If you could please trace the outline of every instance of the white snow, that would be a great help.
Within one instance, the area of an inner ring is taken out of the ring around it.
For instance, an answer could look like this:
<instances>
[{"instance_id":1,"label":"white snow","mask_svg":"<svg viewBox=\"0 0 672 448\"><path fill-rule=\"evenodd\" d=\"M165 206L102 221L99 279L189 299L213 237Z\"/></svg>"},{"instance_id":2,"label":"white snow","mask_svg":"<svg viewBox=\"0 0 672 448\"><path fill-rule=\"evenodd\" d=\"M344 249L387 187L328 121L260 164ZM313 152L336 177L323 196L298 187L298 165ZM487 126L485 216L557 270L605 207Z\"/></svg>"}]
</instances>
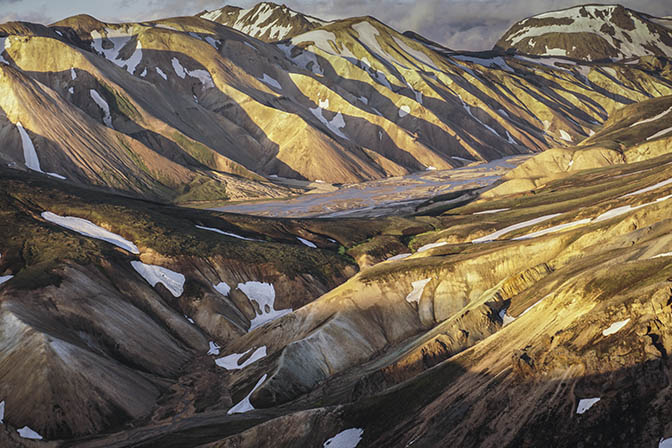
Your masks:
<instances>
[{"instance_id":1,"label":"white snow","mask_svg":"<svg viewBox=\"0 0 672 448\"><path fill-rule=\"evenodd\" d=\"M651 258L651 259L667 257L672 257L672 252L666 252L668 253L663 253L656 255L652 257ZM1 284L1 280L0 282Z\"/></svg>"},{"instance_id":2,"label":"white snow","mask_svg":"<svg viewBox=\"0 0 672 448\"><path fill-rule=\"evenodd\" d=\"M215 360L216 365L227 370L237 370L242 369L263 358L267 355L266 345L258 348L251 354L247 360L240 364L240 359L249 353L253 349L250 349L243 353L239 354L232 354Z\"/></svg>"},{"instance_id":3,"label":"white snow","mask_svg":"<svg viewBox=\"0 0 672 448\"><path fill-rule=\"evenodd\" d=\"M215 39L210 36L206 36L204 40L216 49L218 49L218 45L221 42Z\"/></svg>"},{"instance_id":4,"label":"white snow","mask_svg":"<svg viewBox=\"0 0 672 448\"><path fill-rule=\"evenodd\" d=\"M272 284L253 281L247 282L238 284L238 289L242 291L248 298L251 302L255 302L259 309L256 316L250 322L250 331L268 322L276 319L284 315L292 312L292 309L274 310L275 290Z\"/></svg>"},{"instance_id":5,"label":"white snow","mask_svg":"<svg viewBox=\"0 0 672 448\"><path fill-rule=\"evenodd\" d=\"M437 168L433 166L429 166L424 170L429 171L433 171L437 170Z\"/></svg>"},{"instance_id":6,"label":"white snow","mask_svg":"<svg viewBox=\"0 0 672 448\"><path fill-rule=\"evenodd\" d=\"M19 132L22 142L25 163L26 167L34 171L42 173L58 179L65 180L65 177L55 173L44 173L41 169L38 156L32 141L20 122L16 122L16 126Z\"/></svg>"},{"instance_id":7,"label":"white snow","mask_svg":"<svg viewBox=\"0 0 672 448\"><path fill-rule=\"evenodd\" d=\"M99 107L103 113L103 121L106 126L112 128L112 120L108 103L100 95L95 89L90 89L90 95L94 101Z\"/></svg>"},{"instance_id":8,"label":"white snow","mask_svg":"<svg viewBox=\"0 0 672 448\"><path fill-rule=\"evenodd\" d=\"M629 317L628 319L611 324L608 328L602 331L602 335L607 336L614 334L620 330L629 323L630 319Z\"/></svg>"},{"instance_id":9,"label":"white snow","mask_svg":"<svg viewBox=\"0 0 672 448\"><path fill-rule=\"evenodd\" d=\"M225 296L229 295L231 289L229 285L225 282L220 282L219 284L215 285L213 285L215 290L221 294Z\"/></svg>"},{"instance_id":10,"label":"white snow","mask_svg":"<svg viewBox=\"0 0 672 448\"><path fill-rule=\"evenodd\" d=\"M633 127L638 125L656 121L661 118L672 112L672 107L671 107L666 110L655 116L650 118L641 120L630 125L629 127Z\"/></svg>"},{"instance_id":11,"label":"white snow","mask_svg":"<svg viewBox=\"0 0 672 448\"><path fill-rule=\"evenodd\" d=\"M23 438L37 440L42 440L43 438L42 436L27 426L24 426L24 427L17 430L18 434Z\"/></svg>"},{"instance_id":12,"label":"white snow","mask_svg":"<svg viewBox=\"0 0 672 448\"><path fill-rule=\"evenodd\" d=\"M146 264L139 261L132 261L131 264L134 269L153 287L158 283L163 284L171 293L175 297L179 297L183 292L183 290L185 279L184 275L160 266Z\"/></svg>"},{"instance_id":13,"label":"white snow","mask_svg":"<svg viewBox=\"0 0 672 448\"><path fill-rule=\"evenodd\" d=\"M155 67L155 71L165 80L169 79L168 78L168 77L159 67Z\"/></svg>"},{"instance_id":14,"label":"white snow","mask_svg":"<svg viewBox=\"0 0 672 448\"><path fill-rule=\"evenodd\" d=\"M140 75L140 77L144 78L147 76L148 70L147 72L147 67L145 67Z\"/></svg>"},{"instance_id":15,"label":"white snow","mask_svg":"<svg viewBox=\"0 0 672 448\"><path fill-rule=\"evenodd\" d=\"M600 401L600 398L588 398L584 399L580 399L580 400L577 407L576 413L579 414L583 414L599 401Z\"/></svg>"},{"instance_id":16,"label":"white snow","mask_svg":"<svg viewBox=\"0 0 672 448\"><path fill-rule=\"evenodd\" d=\"M651 191L652 191L667 185L672 184L672 178L665 180L657 183L648 187L640 189L622 196L620 198L624 198L641 194Z\"/></svg>"},{"instance_id":17,"label":"white snow","mask_svg":"<svg viewBox=\"0 0 672 448\"><path fill-rule=\"evenodd\" d=\"M324 125L328 127L331 132L340 137L345 139L349 139L342 131L346 124L343 117L341 112L338 112L331 121L326 119L323 114L323 109L329 107L329 99L322 100L318 98L318 107L309 109L317 119L321 121Z\"/></svg>"},{"instance_id":18,"label":"white snow","mask_svg":"<svg viewBox=\"0 0 672 448\"><path fill-rule=\"evenodd\" d=\"M317 246L315 244L308 240L298 237L296 238L303 244L311 248L317 248Z\"/></svg>"},{"instance_id":19,"label":"white snow","mask_svg":"<svg viewBox=\"0 0 672 448\"><path fill-rule=\"evenodd\" d=\"M399 117L402 118L410 114L411 111L409 106L407 105L402 105L399 110L398 113Z\"/></svg>"},{"instance_id":20,"label":"white snow","mask_svg":"<svg viewBox=\"0 0 672 448\"><path fill-rule=\"evenodd\" d=\"M404 259L409 257L413 254L409 253L403 253L387 258L386 262L387 261L395 261Z\"/></svg>"},{"instance_id":21,"label":"white snow","mask_svg":"<svg viewBox=\"0 0 672 448\"><path fill-rule=\"evenodd\" d=\"M356 448L361 440L364 430L360 428L351 428L340 432L333 437L324 442L323 448Z\"/></svg>"},{"instance_id":22,"label":"white snow","mask_svg":"<svg viewBox=\"0 0 672 448\"><path fill-rule=\"evenodd\" d=\"M69 87L68 91L71 95L74 94L74 87Z\"/></svg>"},{"instance_id":23,"label":"white snow","mask_svg":"<svg viewBox=\"0 0 672 448\"><path fill-rule=\"evenodd\" d=\"M511 323L517 319L507 314L508 308L506 308L501 310L500 309L499 316L502 321L504 327L505 326Z\"/></svg>"},{"instance_id":24,"label":"white snow","mask_svg":"<svg viewBox=\"0 0 672 448\"><path fill-rule=\"evenodd\" d=\"M195 227L202 230L205 230L217 233L231 237L243 240L250 241L260 241L253 239L244 237L230 232L226 232L216 228L207 227L198 225L195 226Z\"/></svg>"},{"instance_id":25,"label":"white snow","mask_svg":"<svg viewBox=\"0 0 672 448\"><path fill-rule=\"evenodd\" d=\"M521 240L534 238L548 234L558 232L563 230L569 228L589 223L592 222L590 218L580 220L567 223L561 224L529 234L518 237L512 239L515 240Z\"/></svg>"},{"instance_id":26,"label":"white snow","mask_svg":"<svg viewBox=\"0 0 672 448\"><path fill-rule=\"evenodd\" d=\"M648 137L647 136L647 141L653 140L668 134L668 133L672 132L672 127L670 127L662 130Z\"/></svg>"},{"instance_id":27,"label":"white snow","mask_svg":"<svg viewBox=\"0 0 672 448\"><path fill-rule=\"evenodd\" d=\"M425 252L426 251L435 248L443 246L448 244L448 242L435 242L437 243L432 243L424 245L417 250L417 253Z\"/></svg>"},{"instance_id":28,"label":"white snow","mask_svg":"<svg viewBox=\"0 0 672 448\"><path fill-rule=\"evenodd\" d=\"M616 208L608 211L602 214L596 218L594 218L592 222L599 222L613 218L630 212L650 205L670 199L672 195L668 195L657 199L654 201L636 206L629 205Z\"/></svg>"},{"instance_id":29,"label":"white snow","mask_svg":"<svg viewBox=\"0 0 672 448\"><path fill-rule=\"evenodd\" d=\"M661 438L659 442L658 448L672 448L672 438L669 438L665 439Z\"/></svg>"},{"instance_id":30,"label":"white snow","mask_svg":"<svg viewBox=\"0 0 672 448\"><path fill-rule=\"evenodd\" d=\"M244 413L255 409L252 405L250 401L251 396L263 383L267 379L267 374L264 374L258 381L254 387L242 401L237 404L227 411L228 416L229 415L237 413Z\"/></svg>"},{"instance_id":31,"label":"white snow","mask_svg":"<svg viewBox=\"0 0 672 448\"><path fill-rule=\"evenodd\" d=\"M565 131L564 130L560 130L561 139L566 140L564 141L572 142L573 140L572 136Z\"/></svg>"},{"instance_id":32,"label":"white snow","mask_svg":"<svg viewBox=\"0 0 672 448\"><path fill-rule=\"evenodd\" d=\"M656 47L668 55L672 56L672 48L661 43L659 35L636 15L630 15L634 25L634 30L627 30L619 26L613 27L614 31L613 35L600 31L603 24L612 25L614 21L612 15L616 9L615 5L594 5L590 6L583 6L541 14L533 17L537 19L552 18L569 18L573 20L571 24L560 24L541 26L522 26L520 30L507 37L507 41L514 45L526 38L538 37L550 33L573 33L580 32L597 34L620 52L620 57L625 59L642 55L652 54L651 47ZM580 7L587 13L585 16L578 12ZM525 25L526 21L522 21L520 25Z\"/></svg>"},{"instance_id":33,"label":"white snow","mask_svg":"<svg viewBox=\"0 0 672 448\"><path fill-rule=\"evenodd\" d=\"M275 79L268 75L268 74L264 73L262 78L259 78L260 81L276 89L277 90L282 90L282 88L279 82Z\"/></svg>"},{"instance_id":34,"label":"white snow","mask_svg":"<svg viewBox=\"0 0 672 448\"><path fill-rule=\"evenodd\" d=\"M219 355L220 353L220 348L221 348L218 344L213 341L209 341L209 350L207 353L207 355Z\"/></svg>"},{"instance_id":35,"label":"white snow","mask_svg":"<svg viewBox=\"0 0 672 448\"><path fill-rule=\"evenodd\" d=\"M4 399L3 401L0 401L0 423L4 423L5 404L5 403Z\"/></svg>"},{"instance_id":36,"label":"white snow","mask_svg":"<svg viewBox=\"0 0 672 448\"><path fill-rule=\"evenodd\" d=\"M73 81L77 79L77 75L75 69L73 68L70 69L71 78Z\"/></svg>"},{"instance_id":37,"label":"white snow","mask_svg":"<svg viewBox=\"0 0 672 448\"><path fill-rule=\"evenodd\" d=\"M531 226L545 221L556 217L561 215L562 213L553 214L544 216L536 218L520 223L512 225L498 231L492 233L483 237L478 238L472 241L472 243L481 243L493 241L502 236L515 230Z\"/></svg>"},{"instance_id":38,"label":"white snow","mask_svg":"<svg viewBox=\"0 0 672 448\"><path fill-rule=\"evenodd\" d=\"M0 285L8 281L15 276L11 275L7 275L5 276L0 276Z\"/></svg>"},{"instance_id":39,"label":"white snow","mask_svg":"<svg viewBox=\"0 0 672 448\"><path fill-rule=\"evenodd\" d=\"M136 39L136 47L132 55L127 60L119 59L119 52L129 43L133 36L120 29L105 28L105 35L96 30L91 32L92 44L94 50L110 61L120 67L125 68L130 74L134 74L135 70L142 59L142 47L140 41ZM113 46L107 49L103 48L103 41L109 41Z\"/></svg>"},{"instance_id":40,"label":"white snow","mask_svg":"<svg viewBox=\"0 0 672 448\"><path fill-rule=\"evenodd\" d=\"M190 323L193 325L195 325L195 321L191 318L185 314L184 315L185 319Z\"/></svg>"},{"instance_id":41,"label":"white snow","mask_svg":"<svg viewBox=\"0 0 672 448\"><path fill-rule=\"evenodd\" d=\"M136 245L117 234L111 232L97 225L86 219L68 216L61 216L45 210L41 215L45 220L66 228L85 236L105 241L130 252L136 255L140 253Z\"/></svg>"},{"instance_id":42,"label":"white snow","mask_svg":"<svg viewBox=\"0 0 672 448\"><path fill-rule=\"evenodd\" d=\"M545 50L544 54L550 56L564 56L564 57L568 56L567 54L567 50L562 48L553 48L549 49L548 46L545 46Z\"/></svg>"},{"instance_id":43,"label":"white snow","mask_svg":"<svg viewBox=\"0 0 672 448\"><path fill-rule=\"evenodd\" d=\"M16 126L20 134L22 141L25 164L28 168L34 171L42 172L37 154L34 146L30 138L20 122L16 122Z\"/></svg>"},{"instance_id":44,"label":"white snow","mask_svg":"<svg viewBox=\"0 0 672 448\"><path fill-rule=\"evenodd\" d=\"M171 60L172 65L175 72L180 78L185 79L186 77L186 71L179 61L175 56Z\"/></svg>"},{"instance_id":45,"label":"white snow","mask_svg":"<svg viewBox=\"0 0 672 448\"><path fill-rule=\"evenodd\" d=\"M474 213L474 215L488 214L492 214L496 213L510 210L510 208L503 208L501 209L496 209L488 210L477 212Z\"/></svg>"},{"instance_id":46,"label":"white snow","mask_svg":"<svg viewBox=\"0 0 672 448\"><path fill-rule=\"evenodd\" d=\"M412 282L411 285L414 289L406 296L406 301L410 303L419 303L423 293L425 286L433 279L428 278L426 279L420 280Z\"/></svg>"}]
</instances>

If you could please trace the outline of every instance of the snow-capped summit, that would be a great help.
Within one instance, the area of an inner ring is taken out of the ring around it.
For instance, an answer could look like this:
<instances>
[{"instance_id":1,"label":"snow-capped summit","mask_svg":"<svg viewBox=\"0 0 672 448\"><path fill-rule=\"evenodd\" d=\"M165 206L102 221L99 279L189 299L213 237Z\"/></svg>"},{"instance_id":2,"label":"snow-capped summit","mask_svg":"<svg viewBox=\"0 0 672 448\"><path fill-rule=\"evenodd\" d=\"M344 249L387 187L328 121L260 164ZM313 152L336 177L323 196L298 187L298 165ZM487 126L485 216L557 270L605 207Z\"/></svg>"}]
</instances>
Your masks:
<instances>
[{"instance_id":1,"label":"snow-capped summit","mask_svg":"<svg viewBox=\"0 0 672 448\"><path fill-rule=\"evenodd\" d=\"M284 5L280 5L270 2L262 2L249 9L244 9L233 6L227 6L211 11L202 12L197 16L231 27L258 39L268 42L274 42L283 40L311 30L328 22L296 12Z\"/></svg>"},{"instance_id":2,"label":"snow-capped summit","mask_svg":"<svg viewBox=\"0 0 672 448\"><path fill-rule=\"evenodd\" d=\"M512 26L496 45L496 49L512 51L519 53L549 56L561 56L590 61L603 60L621 60L650 55L671 57L672 53L672 30L664 25L663 20L617 5L585 5L541 14L523 20Z\"/></svg>"}]
</instances>

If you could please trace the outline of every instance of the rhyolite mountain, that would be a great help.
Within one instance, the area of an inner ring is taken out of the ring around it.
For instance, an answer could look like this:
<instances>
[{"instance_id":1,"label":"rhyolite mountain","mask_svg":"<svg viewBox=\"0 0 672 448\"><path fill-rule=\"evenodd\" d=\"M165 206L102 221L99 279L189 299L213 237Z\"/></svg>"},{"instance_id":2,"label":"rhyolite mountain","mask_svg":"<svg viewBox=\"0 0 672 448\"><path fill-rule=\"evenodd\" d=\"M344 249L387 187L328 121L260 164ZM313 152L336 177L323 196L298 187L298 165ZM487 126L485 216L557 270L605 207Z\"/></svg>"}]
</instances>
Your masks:
<instances>
[{"instance_id":1,"label":"rhyolite mountain","mask_svg":"<svg viewBox=\"0 0 672 448\"><path fill-rule=\"evenodd\" d=\"M215 10L201 12L198 16L240 31L255 38L267 42L275 42L287 39L302 33L307 32L326 24L326 21L297 12L284 5L280 5L270 2L262 2L248 9L228 5Z\"/></svg>"},{"instance_id":2,"label":"rhyolite mountain","mask_svg":"<svg viewBox=\"0 0 672 448\"><path fill-rule=\"evenodd\" d=\"M646 56L655 56L668 57L672 56L672 23L669 19L659 18L617 5L582 5L562 10L544 13L523 20L514 24L496 44L495 49L544 56L559 56L588 61L610 61L631 60Z\"/></svg>"},{"instance_id":3,"label":"rhyolite mountain","mask_svg":"<svg viewBox=\"0 0 672 448\"><path fill-rule=\"evenodd\" d=\"M672 443L672 361L672 75L666 55L644 55L627 63L491 52L459 54L411 33L402 35L370 17L333 21L279 42L265 42L204 18L187 17L132 24L106 24L78 15L48 27L20 22L5 24L0 83L0 447L341 447L665 447ZM431 197L410 215L374 218L289 219L246 216L173 205L229 198L284 196L295 192L273 183L273 174L304 179L359 180L538 151L494 184Z\"/></svg>"},{"instance_id":4,"label":"rhyolite mountain","mask_svg":"<svg viewBox=\"0 0 672 448\"><path fill-rule=\"evenodd\" d=\"M294 195L294 191L273 183L274 176L337 183L378 179L433 168L451 168L478 161L572 145L590 136L616 109L653 97L672 94L668 60L644 57L634 63L578 61L571 59L485 53L456 53L411 33L401 34L369 16L322 23L311 22L312 29L278 42L266 42L202 17L182 17L140 23L108 24L82 14L48 26L17 22L2 25L0 120L0 159L13 167L55 174L75 183L93 185L151 199L185 204ZM253 8L254 17L298 17L290 10L265 3Z\"/></svg>"}]
</instances>

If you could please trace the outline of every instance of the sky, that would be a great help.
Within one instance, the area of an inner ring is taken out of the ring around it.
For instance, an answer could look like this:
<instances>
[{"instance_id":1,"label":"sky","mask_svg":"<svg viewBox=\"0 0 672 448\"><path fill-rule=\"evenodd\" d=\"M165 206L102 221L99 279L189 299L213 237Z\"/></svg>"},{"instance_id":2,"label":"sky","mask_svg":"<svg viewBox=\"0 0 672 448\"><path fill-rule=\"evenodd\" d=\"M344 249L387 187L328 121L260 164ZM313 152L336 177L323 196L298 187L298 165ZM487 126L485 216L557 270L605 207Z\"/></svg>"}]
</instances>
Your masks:
<instances>
[{"instance_id":1,"label":"sky","mask_svg":"<svg viewBox=\"0 0 672 448\"><path fill-rule=\"evenodd\" d=\"M360 0L275 0L297 11L328 20L367 15L373 16L400 31L411 30L455 50L489 50L511 25L520 19L543 12L565 8L585 3L613 3L613 1L587 0L583 1L559 0ZM48 24L76 14L85 13L107 22L137 21L195 14L206 9L211 10L229 4L244 7L254 6L257 0L44 0L0 0L0 23L12 20L23 20ZM619 4L656 16L672 16L672 0L621 0Z\"/></svg>"}]
</instances>

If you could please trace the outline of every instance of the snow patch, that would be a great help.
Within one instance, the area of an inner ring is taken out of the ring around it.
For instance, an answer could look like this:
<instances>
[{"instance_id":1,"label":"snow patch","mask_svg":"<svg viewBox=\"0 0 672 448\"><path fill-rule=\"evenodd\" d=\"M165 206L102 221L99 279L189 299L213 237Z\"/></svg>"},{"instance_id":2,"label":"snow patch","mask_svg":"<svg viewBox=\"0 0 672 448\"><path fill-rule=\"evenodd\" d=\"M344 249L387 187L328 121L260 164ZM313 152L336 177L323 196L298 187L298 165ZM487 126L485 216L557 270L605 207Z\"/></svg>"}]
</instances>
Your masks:
<instances>
[{"instance_id":1,"label":"snow patch","mask_svg":"<svg viewBox=\"0 0 672 448\"><path fill-rule=\"evenodd\" d=\"M472 243L479 243L490 242L495 240L501 236L516 230L534 225L556 217L561 215L563 213L557 213L536 218L520 223L512 225L498 231L492 233L483 237L478 238L473 240Z\"/></svg>"},{"instance_id":2,"label":"snow patch","mask_svg":"<svg viewBox=\"0 0 672 448\"><path fill-rule=\"evenodd\" d=\"M260 81L264 83L277 90L282 90L282 87L278 81L265 73L264 73L262 78L259 78Z\"/></svg>"},{"instance_id":3,"label":"snow patch","mask_svg":"<svg viewBox=\"0 0 672 448\"><path fill-rule=\"evenodd\" d=\"M46 211L41 214L42 218L50 222L78 233L85 236L105 241L130 252L136 255L140 253L136 245L117 234L111 232L97 225L86 219L68 216L60 216L51 212Z\"/></svg>"},{"instance_id":4,"label":"snow patch","mask_svg":"<svg viewBox=\"0 0 672 448\"><path fill-rule=\"evenodd\" d=\"M488 210L477 212L474 213L474 215L491 214L497 213L510 210L510 208L504 208L500 209L496 209Z\"/></svg>"},{"instance_id":5,"label":"snow patch","mask_svg":"<svg viewBox=\"0 0 672 448\"><path fill-rule=\"evenodd\" d=\"M219 358L215 361L216 365L227 370L240 370L257 361L267 356L267 350L265 345L255 350L245 362L241 363L239 361L253 349L250 349L240 354L232 354Z\"/></svg>"},{"instance_id":6,"label":"snow patch","mask_svg":"<svg viewBox=\"0 0 672 448\"><path fill-rule=\"evenodd\" d=\"M398 113L399 117L402 118L410 114L411 111L409 106L407 105L402 105L399 110Z\"/></svg>"},{"instance_id":7,"label":"snow patch","mask_svg":"<svg viewBox=\"0 0 672 448\"><path fill-rule=\"evenodd\" d=\"M245 413L255 409L252 405L250 401L251 396L263 383L267 379L267 374L264 374L258 381L254 387L242 401L237 404L227 411L228 415L239 413Z\"/></svg>"},{"instance_id":8,"label":"snow patch","mask_svg":"<svg viewBox=\"0 0 672 448\"><path fill-rule=\"evenodd\" d=\"M629 317L628 319L611 324L608 328L602 331L603 336L608 336L614 334L619 331L629 323L630 319Z\"/></svg>"},{"instance_id":9,"label":"snow patch","mask_svg":"<svg viewBox=\"0 0 672 448\"><path fill-rule=\"evenodd\" d=\"M437 243L432 243L424 245L417 250L417 253L419 253L427 251L431 249L443 246L449 244L448 242L435 242Z\"/></svg>"},{"instance_id":10,"label":"snow patch","mask_svg":"<svg viewBox=\"0 0 672 448\"><path fill-rule=\"evenodd\" d=\"M244 293L251 302L255 302L259 309L256 316L250 322L250 331L266 323L276 319L284 315L292 312L292 308L281 310L274 310L275 290L272 284L254 281L247 282L238 284L238 289Z\"/></svg>"},{"instance_id":11,"label":"snow patch","mask_svg":"<svg viewBox=\"0 0 672 448\"><path fill-rule=\"evenodd\" d=\"M249 241L260 241L258 240L249 238L238 235L234 233L223 231L219 229L197 225L195 227L202 230L205 230L217 233L238 239Z\"/></svg>"},{"instance_id":12,"label":"snow patch","mask_svg":"<svg viewBox=\"0 0 672 448\"><path fill-rule=\"evenodd\" d=\"M169 79L168 78L168 77L159 67L155 67L155 71L165 80Z\"/></svg>"},{"instance_id":13,"label":"snow patch","mask_svg":"<svg viewBox=\"0 0 672 448\"><path fill-rule=\"evenodd\" d=\"M351 428L340 432L333 437L324 442L323 448L356 448L361 440L364 430L360 428Z\"/></svg>"},{"instance_id":14,"label":"snow patch","mask_svg":"<svg viewBox=\"0 0 672 448\"><path fill-rule=\"evenodd\" d=\"M303 244L311 248L317 248L317 246L315 244L308 240L298 237L296 238Z\"/></svg>"},{"instance_id":15,"label":"snow patch","mask_svg":"<svg viewBox=\"0 0 672 448\"><path fill-rule=\"evenodd\" d=\"M112 123L112 119L108 103L100 95L95 89L90 89L90 95L94 101L99 107L103 113L103 123L108 127L113 128Z\"/></svg>"},{"instance_id":16,"label":"snow patch","mask_svg":"<svg viewBox=\"0 0 672 448\"><path fill-rule=\"evenodd\" d=\"M414 289L406 296L406 301L410 303L419 303L423 293L425 286L433 279L428 278L426 279L420 280L412 282L411 285Z\"/></svg>"},{"instance_id":17,"label":"snow patch","mask_svg":"<svg viewBox=\"0 0 672 448\"><path fill-rule=\"evenodd\" d=\"M565 131L564 130L560 130L561 139L570 142L574 141L573 140L572 136Z\"/></svg>"},{"instance_id":18,"label":"snow patch","mask_svg":"<svg viewBox=\"0 0 672 448\"><path fill-rule=\"evenodd\" d=\"M588 398L586 399L581 399L578 404L576 412L578 414L583 414L598 402L600 401L600 398Z\"/></svg>"},{"instance_id":19,"label":"snow patch","mask_svg":"<svg viewBox=\"0 0 672 448\"><path fill-rule=\"evenodd\" d=\"M387 258L386 261L395 261L404 259L409 257L413 254L409 253L403 253L401 254L400 254Z\"/></svg>"},{"instance_id":20,"label":"snow patch","mask_svg":"<svg viewBox=\"0 0 672 448\"><path fill-rule=\"evenodd\" d=\"M225 282L221 282L218 284L213 286L215 290L224 296L228 296L229 294L231 289L229 285Z\"/></svg>"},{"instance_id":21,"label":"snow patch","mask_svg":"<svg viewBox=\"0 0 672 448\"><path fill-rule=\"evenodd\" d=\"M14 277L13 275L7 275L5 276L0 276L0 285L1 285L6 282L10 280L10 279Z\"/></svg>"},{"instance_id":22,"label":"snow patch","mask_svg":"<svg viewBox=\"0 0 672 448\"><path fill-rule=\"evenodd\" d=\"M131 264L134 269L153 287L155 287L157 283L163 284L171 293L174 297L178 297L182 296L185 279L184 275L160 266L146 264L139 261L132 261Z\"/></svg>"},{"instance_id":23,"label":"snow patch","mask_svg":"<svg viewBox=\"0 0 672 448\"><path fill-rule=\"evenodd\" d=\"M42 440L43 438L42 436L27 426L24 426L24 427L17 430L18 434L23 438L37 440Z\"/></svg>"},{"instance_id":24,"label":"snow patch","mask_svg":"<svg viewBox=\"0 0 672 448\"><path fill-rule=\"evenodd\" d=\"M221 348L218 344L213 341L209 341L209 350L207 353L207 355L219 355L220 353L220 348Z\"/></svg>"}]
</instances>

